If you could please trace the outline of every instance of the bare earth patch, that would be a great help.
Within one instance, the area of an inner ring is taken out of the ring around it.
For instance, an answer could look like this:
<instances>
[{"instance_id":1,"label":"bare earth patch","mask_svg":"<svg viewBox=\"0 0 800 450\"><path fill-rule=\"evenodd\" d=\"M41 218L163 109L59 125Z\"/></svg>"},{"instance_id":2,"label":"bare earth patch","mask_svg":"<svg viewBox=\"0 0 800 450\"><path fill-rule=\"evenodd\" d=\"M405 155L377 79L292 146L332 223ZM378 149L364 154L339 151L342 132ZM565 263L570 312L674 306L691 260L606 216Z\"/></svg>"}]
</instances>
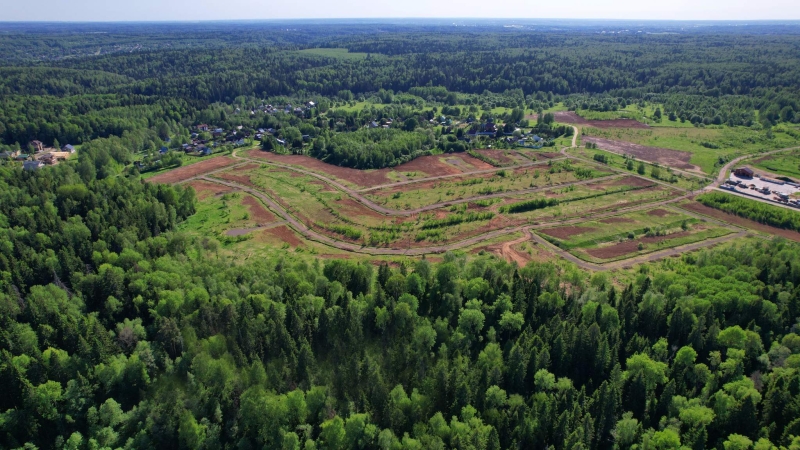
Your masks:
<instances>
[{"instance_id":1,"label":"bare earth patch","mask_svg":"<svg viewBox=\"0 0 800 450\"><path fill-rule=\"evenodd\" d=\"M647 212L647 215L652 216L661 217L670 216L668 215L673 215L675 214L671 212L663 209L655 209Z\"/></svg>"},{"instance_id":2,"label":"bare earth patch","mask_svg":"<svg viewBox=\"0 0 800 450\"><path fill-rule=\"evenodd\" d=\"M271 242L280 241L288 244L292 247L297 247L303 244L302 242L293 231L286 226L281 226L264 230L259 237L260 240Z\"/></svg>"},{"instance_id":3,"label":"bare earth patch","mask_svg":"<svg viewBox=\"0 0 800 450\"><path fill-rule=\"evenodd\" d=\"M640 242L645 245L690 235L689 230L680 232L665 236L645 237L620 243L605 247L584 250L587 254L600 259L610 259L619 257L631 253L638 252L638 245Z\"/></svg>"},{"instance_id":4,"label":"bare earth patch","mask_svg":"<svg viewBox=\"0 0 800 450\"><path fill-rule=\"evenodd\" d=\"M366 217L385 219L385 216L373 210L350 198L343 198L336 202L342 213L347 217L355 219Z\"/></svg>"},{"instance_id":5,"label":"bare earth patch","mask_svg":"<svg viewBox=\"0 0 800 450\"><path fill-rule=\"evenodd\" d=\"M277 218L270 212L255 198L249 195L244 198L242 203L247 206L250 212L250 215L253 220L260 225L263 225L277 220Z\"/></svg>"},{"instance_id":6,"label":"bare earth patch","mask_svg":"<svg viewBox=\"0 0 800 450\"><path fill-rule=\"evenodd\" d=\"M701 168L690 163L691 156L690 152L681 151L656 147L650 147L632 143L590 136L584 136L582 141L597 144L599 148L621 154L631 155L638 159L680 169L695 171L699 173L703 173Z\"/></svg>"},{"instance_id":7,"label":"bare earth patch","mask_svg":"<svg viewBox=\"0 0 800 450\"><path fill-rule=\"evenodd\" d=\"M184 181L197 176L202 175L227 166L235 164L237 161L232 158L223 156L212 158L201 162L178 168L152 177L148 179L149 182L158 183L165 183L170 184Z\"/></svg>"},{"instance_id":8,"label":"bare earth patch","mask_svg":"<svg viewBox=\"0 0 800 450\"><path fill-rule=\"evenodd\" d=\"M203 180L194 180L186 184L195 189L197 199L201 201L213 195L223 195L235 191L236 189Z\"/></svg>"},{"instance_id":9,"label":"bare earth patch","mask_svg":"<svg viewBox=\"0 0 800 450\"><path fill-rule=\"evenodd\" d=\"M598 128L634 128L643 129L650 128L649 126L633 119L594 120L589 120L581 117L572 111L559 111L553 113L556 121L562 123L585 126L590 126ZM527 117L531 120L536 120L538 115L532 115Z\"/></svg>"},{"instance_id":10,"label":"bare earth patch","mask_svg":"<svg viewBox=\"0 0 800 450\"><path fill-rule=\"evenodd\" d=\"M540 232L556 238L564 240L572 236L581 234L595 230L595 228L589 227L585 227L569 226L567 227L561 227L545 229L540 230Z\"/></svg>"}]
</instances>

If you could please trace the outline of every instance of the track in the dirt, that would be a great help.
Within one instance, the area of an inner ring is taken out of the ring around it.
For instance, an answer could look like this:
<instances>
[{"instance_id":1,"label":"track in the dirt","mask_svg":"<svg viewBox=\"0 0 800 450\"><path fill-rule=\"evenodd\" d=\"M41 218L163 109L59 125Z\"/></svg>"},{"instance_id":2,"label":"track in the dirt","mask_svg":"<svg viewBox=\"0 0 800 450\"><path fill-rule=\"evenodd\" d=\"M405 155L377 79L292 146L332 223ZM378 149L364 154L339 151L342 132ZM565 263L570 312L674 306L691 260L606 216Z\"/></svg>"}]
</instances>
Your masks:
<instances>
[{"instance_id":1,"label":"track in the dirt","mask_svg":"<svg viewBox=\"0 0 800 450\"><path fill-rule=\"evenodd\" d=\"M541 241L562 257L587 270L607 270L641 262L653 261L682 252L702 248L742 236L744 231L735 234L676 248L664 250L647 255L600 265L586 262L546 242L530 231L543 228L573 224L585 221L585 217L576 217L572 219L530 226L520 226L497 230L446 245L406 249L368 247L336 240L324 235L317 233L295 218L267 195L255 189L240 184L209 177L214 173L229 169L229 167L195 178L236 188L249 193L260 199L271 209L284 219L289 226L309 240L319 242L341 250L373 255L396 255L417 256L425 254L440 253L465 248L502 236L519 232L524 232L534 240ZM376 205L353 190L346 187L341 184L322 175L291 166L267 162L266 164L284 168L315 177L358 199L366 200L363 204L369 207L376 206L375 210L390 215L401 215L414 214L420 212L393 210ZM664 201L629 207L594 215L593 219L598 219L649 208L671 204L689 198L690 193L679 197ZM459 202L473 201L482 198L513 195L513 192L460 200ZM743 158L738 158L724 167L719 178L723 178L726 170ZM427 178L425 181L451 177L452 175ZM577 130L574 126L575 132L572 143L574 148L577 140ZM249 159L240 157L233 153L233 157L249 161ZM405 184L411 184L424 180L416 180ZM569 156L587 162L591 161Z\"/></svg>"}]
</instances>

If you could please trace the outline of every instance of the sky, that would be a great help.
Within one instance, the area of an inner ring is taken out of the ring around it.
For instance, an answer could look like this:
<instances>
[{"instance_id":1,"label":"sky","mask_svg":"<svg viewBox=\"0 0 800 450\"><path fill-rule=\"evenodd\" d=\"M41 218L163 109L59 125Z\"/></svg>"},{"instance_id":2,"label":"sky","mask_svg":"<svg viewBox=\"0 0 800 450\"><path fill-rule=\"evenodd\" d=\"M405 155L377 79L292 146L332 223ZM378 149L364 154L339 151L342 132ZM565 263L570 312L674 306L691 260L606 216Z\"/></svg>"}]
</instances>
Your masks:
<instances>
[{"instance_id":1,"label":"sky","mask_svg":"<svg viewBox=\"0 0 800 450\"><path fill-rule=\"evenodd\" d=\"M416 0L389 1L371 0L304 0L296 1L274 0L0 0L0 21L142 21L276 19L361 18L415 18L420 17L443 18L535 18L671 20L800 20L800 0L678 0L658 1L636 0L493 0L460 0L456 1Z\"/></svg>"}]
</instances>

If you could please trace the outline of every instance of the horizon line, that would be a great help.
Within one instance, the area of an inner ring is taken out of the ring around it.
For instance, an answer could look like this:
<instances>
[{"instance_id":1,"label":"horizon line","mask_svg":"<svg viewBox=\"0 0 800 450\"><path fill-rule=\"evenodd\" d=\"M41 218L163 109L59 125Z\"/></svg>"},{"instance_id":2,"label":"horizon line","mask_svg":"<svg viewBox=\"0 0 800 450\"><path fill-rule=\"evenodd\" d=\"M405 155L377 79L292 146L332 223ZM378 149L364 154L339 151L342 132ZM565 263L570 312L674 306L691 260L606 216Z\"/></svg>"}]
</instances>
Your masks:
<instances>
[{"instance_id":1,"label":"horizon line","mask_svg":"<svg viewBox=\"0 0 800 450\"><path fill-rule=\"evenodd\" d=\"M573 21L577 22L586 21L609 22L651 22L690 23L694 22L717 23L733 22L740 23L795 23L800 25L800 19L664 19L642 18L585 18L543 17L516 18L506 17L415 17L353 17L331 18L284 18L238 19L174 19L152 20L0 20L0 24L110 24L114 23L135 24L191 23L262 22L297 22L308 21L323 22L346 21L391 21L414 20L445 21L449 20L460 21L468 20L481 22L492 21L531 21L540 20Z\"/></svg>"}]
</instances>

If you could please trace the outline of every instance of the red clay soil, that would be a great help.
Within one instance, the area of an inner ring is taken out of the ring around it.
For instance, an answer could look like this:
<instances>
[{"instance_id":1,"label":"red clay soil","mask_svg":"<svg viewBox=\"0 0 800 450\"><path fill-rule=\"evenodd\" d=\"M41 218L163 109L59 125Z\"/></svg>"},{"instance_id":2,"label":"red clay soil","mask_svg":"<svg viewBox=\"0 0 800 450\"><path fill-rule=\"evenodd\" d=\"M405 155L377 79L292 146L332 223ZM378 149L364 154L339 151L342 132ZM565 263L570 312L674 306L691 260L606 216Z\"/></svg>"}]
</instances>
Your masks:
<instances>
[{"instance_id":1,"label":"red clay soil","mask_svg":"<svg viewBox=\"0 0 800 450\"><path fill-rule=\"evenodd\" d=\"M307 170L324 174L339 179L351 182L360 186L368 187L391 182L386 176L390 169L385 169L370 171L365 171L331 165L314 158L302 155L280 155L270 152L261 151L256 149L246 153L250 157L264 159L280 164L293 165L301 167Z\"/></svg>"},{"instance_id":2,"label":"red clay soil","mask_svg":"<svg viewBox=\"0 0 800 450\"><path fill-rule=\"evenodd\" d=\"M650 128L649 126L633 119L594 120L588 120L578 115L572 111L561 111L553 113L555 117L556 122L570 124L574 125L589 126L600 128L634 128L643 129ZM529 120L537 120L537 115L526 116Z\"/></svg>"},{"instance_id":3,"label":"red clay soil","mask_svg":"<svg viewBox=\"0 0 800 450\"><path fill-rule=\"evenodd\" d=\"M266 229L261 234L261 239L266 240L279 240L288 244L292 247L297 247L303 244L302 242L293 231L284 225L282 226Z\"/></svg>"},{"instance_id":4,"label":"red clay soil","mask_svg":"<svg viewBox=\"0 0 800 450\"><path fill-rule=\"evenodd\" d=\"M160 174L148 179L149 182L158 183L176 183L182 181L231 165L235 164L237 160L224 156L212 158L201 162L182 167Z\"/></svg>"},{"instance_id":5,"label":"red clay soil","mask_svg":"<svg viewBox=\"0 0 800 450\"><path fill-rule=\"evenodd\" d=\"M213 195L222 195L237 190L235 189L215 183L208 182L203 180L194 180L186 184L196 190L196 198L201 201Z\"/></svg>"},{"instance_id":6,"label":"red clay soil","mask_svg":"<svg viewBox=\"0 0 800 450\"><path fill-rule=\"evenodd\" d=\"M611 151L617 153L631 155L638 159L667 166L685 170L690 170L703 173L699 167L690 163L691 153L682 151L656 147L650 147L623 141L618 141L602 138L590 136L583 136L583 142L590 142L596 144L599 148Z\"/></svg>"},{"instance_id":7,"label":"red clay soil","mask_svg":"<svg viewBox=\"0 0 800 450\"><path fill-rule=\"evenodd\" d=\"M226 180L241 184L255 189L258 189L251 181L249 176L245 175L236 175L232 173L228 172L223 172L215 175L217 177Z\"/></svg>"},{"instance_id":8,"label":"red clay soil","mask_svg":"<svg viewBox=\"0 0 800 450\"><path fill-rule=\"evenodd\" d=\"M647 215L652 216L661 217L670 216L668 215L673 215L675 214L671 212L663 209L655 209L647 212Z\"/></svg>"},{"instance_id":9,"label":"red clay soil","mask_svg":"<svg viewBox=\"0 0 800 450\"><path fill-rule=\"evenodd\" d=\"M634 240L631 240L606 247L585 250L588 254L596 258L603 259L610 259L636 252L638 252L638 244L641 243L646 245L656 243L670 239L682 237L692 233L688 231L684 231L664 236L645 237Z\"/></svg>"},{"instance_id":10,"label":"red clay soil","mask_svg":"<svg viewBox=\"0 0 800 450\"><path fill-rule=\"evenodd\" d=\"M270 212L255 198L247 194L241 203L249 208L251 218L260 225L263 225L269 223L274 222L278 219Z\"/></svg>"},{"instance_id":11,"label":"red clay soil","mask_svg":"<svg viewBox=\"0 0 800 450\"><path fill-rule=\"evenodd\" d=\"M598 222L607 224L620 223L632 223L636 222L633 219L621 217L610 217L610 218L599 220L601 221Z\"/></svg>"},{"instance_id":12,"label":"red clay soil","mask_svg":"<svg viewBox=\"0 0 800 450\"><path fill-rule=\"evenodd\" d=\"M596 229L591 227L585 227L569 226L567 227L561 227L545 229L540 230L540 232L556 238L564 240L572 236L582 234Z\"/></svg>"},{"instance_id":13,"label":"red clay soil","mask_svg":"<svg viewBox=\"0 0 800 450\"><path fill-rule=\"evenodd\" d=\"M335 202L343 215L352 219L356 219L364 217L383 219L387 218L387 217L373 210L350 198L341 198L343 199Z\"/></svg>"},{"instance_id":14,"label":"red clay soil","mask_svg":"<svg viewBox=\"0 0 800 450\"><path fill-rule=\"evenodd\" d=\"M747 228L768 234L783 237L795 241L800 242L800 233L790 230L782 229L763 224L709 207L697 202L684 203L679 207L742 227Z\"/></svg>"}]
</instances>

